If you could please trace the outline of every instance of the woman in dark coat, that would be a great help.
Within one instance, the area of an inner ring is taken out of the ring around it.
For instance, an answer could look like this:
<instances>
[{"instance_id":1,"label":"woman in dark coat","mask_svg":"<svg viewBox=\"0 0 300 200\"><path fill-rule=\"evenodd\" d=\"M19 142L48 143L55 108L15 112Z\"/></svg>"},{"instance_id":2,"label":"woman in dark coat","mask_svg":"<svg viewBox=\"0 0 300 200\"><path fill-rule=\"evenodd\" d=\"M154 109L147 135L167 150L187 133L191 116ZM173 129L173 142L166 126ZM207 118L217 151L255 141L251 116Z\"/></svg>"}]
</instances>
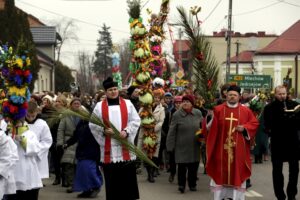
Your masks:
<instances>
[{"instance_id":1,"label":"woman in dark coat","mask_svg":"<svg viewBox=\"0 0 300 200\"><path fill-rule=\"evenodd\" d=\"M200 155L200 145L197 140L195 134L200 128L200 123L202 120L202 116L201 112L197 109L193 108L194 102L194 97L191 95L185 95L182 99L182 108L175 112L172 119L167 138L167 149L169 152L174 151L175 153L175 160L178 166L178 183L179 187L178 190L183 194L185 190L186 181L186 177L188 180L188 186L191 191L196 191L197 170L199 165ZM188 174L188 177L185 175Z\"/></svg>"},{"instance_id":2,"label":"woman in dark coat","mask_svg":"<svg viewBox=\"0 0 300 200\"><path fill-rule=\"evenodd\" d=\"M81 120L76 127L73 136L64 144L64 148L66 148L76 143L77 143L76 154L77 163L75 179L73 185L73 191L84 191L77 197L83 197L87 198L88 197L93 198L97 196L103 183L102 176L99 169L100 153L100 149L99 145L96 141L91 132L88 123L90 122Z\"/></svg>"}]
</instances>

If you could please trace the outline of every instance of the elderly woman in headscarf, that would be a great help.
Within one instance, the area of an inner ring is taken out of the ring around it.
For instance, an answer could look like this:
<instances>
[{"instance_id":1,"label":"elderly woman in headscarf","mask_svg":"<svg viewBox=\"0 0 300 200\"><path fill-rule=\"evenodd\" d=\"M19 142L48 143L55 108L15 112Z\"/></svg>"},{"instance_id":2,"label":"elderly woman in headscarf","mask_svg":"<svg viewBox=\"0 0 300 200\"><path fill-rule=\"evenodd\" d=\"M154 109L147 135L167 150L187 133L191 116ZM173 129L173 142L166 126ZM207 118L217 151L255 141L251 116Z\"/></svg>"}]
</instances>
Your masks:
<instances>
[{"instance_id":1,"label":"elderly woman in headscarf","mask_svg":"<svg viewBox=\"0 0 300 200\"><path fill-rule=\"evenodd\" d=\"M185 95L182 99L182 104L180 109L174 113L169 130L167 138L167 150L170 152L175 151L175 161L178 166L178 190L182 193L184 193L186 185L186 179L188 180L188 184L190 191L196 191L197 172L199 164L200 156L200 146L195 135L200 128L200 123L202 120L202 116L201 112L197 109L193 108L195 100L193 95Z\"/></svg>"}]
</instances>

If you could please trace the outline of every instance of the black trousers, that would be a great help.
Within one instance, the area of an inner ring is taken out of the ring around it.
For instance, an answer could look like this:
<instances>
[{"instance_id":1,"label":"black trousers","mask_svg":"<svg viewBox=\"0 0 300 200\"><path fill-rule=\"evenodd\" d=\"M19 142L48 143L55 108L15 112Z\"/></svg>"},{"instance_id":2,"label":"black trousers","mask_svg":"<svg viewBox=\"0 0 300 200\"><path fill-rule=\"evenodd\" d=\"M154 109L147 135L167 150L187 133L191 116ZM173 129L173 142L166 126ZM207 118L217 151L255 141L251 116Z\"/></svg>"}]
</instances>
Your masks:
<instances>
[{"instance_id":1,"label":"black trousers","mask_svg":"<svg viewBox=\"0 0 300 200\"><path fill-rule=\"evenodd\" d=\"M137 181L136 170L135 162L133 161L129 161L131 162L124 162L105 164L102 165L104 174L105 182L106 196L106 200L116 200L120 199L125 200L134 200L139 199L139 193Z\"/></svg>"},{"instance_id":2,"label":"black trousers","mask_svg":"<svg viewBox=\"0 0 300 200\"><path fill-rule=\"evenodd\" d=\"M286 199L286 196L284 190L284 177L282 172L283 168L283 161L278 160L276 159L272 159L272 163L273 169L272 173L273 179L273 186L275 194L278 200L282 200ZM294 199L297 193L297 188L299 169L299 161L297 160L290 160L292 161L288 161L289 167L289 179L287 187L287 193L288 199Z\"/></svg>"},{"instance_id":3,"label":"black trousers","mask_svg":"<svg viewBox=\"0 0 300 200\"><path fill-rule=\"evenodd\" d=\"M188 186L191 188L196 187L197 175L198 168L199 166L199 162L194 162L196 163L178 163L178 185L185 188L186 184L186 177L188 181Z\"/></svg>"},{"instance_id":4,"label":"black trousers","mask_svg":"<svg viewBox=\"0 0 300 200\"><path fill-rule=\"evenodd\" d=\"M31 189L33 190L21 191L19 190L15 193L17 194L9 195L5 195L5 200L38 200L39 190L40 189Z\"/></svg>"},{"instance_id":5,"label":"black trousers","mask_svg":"<svg viewBox=\"0 0 300 200\"><path fill-rule=\"evenodd\" d=\"M175 159L175 155L174 151L170 152L169 153L169 164L170 168L169 169L171 175L174 176L175 176L176 172L176 166Z\"/></svg>"}]
</instances>

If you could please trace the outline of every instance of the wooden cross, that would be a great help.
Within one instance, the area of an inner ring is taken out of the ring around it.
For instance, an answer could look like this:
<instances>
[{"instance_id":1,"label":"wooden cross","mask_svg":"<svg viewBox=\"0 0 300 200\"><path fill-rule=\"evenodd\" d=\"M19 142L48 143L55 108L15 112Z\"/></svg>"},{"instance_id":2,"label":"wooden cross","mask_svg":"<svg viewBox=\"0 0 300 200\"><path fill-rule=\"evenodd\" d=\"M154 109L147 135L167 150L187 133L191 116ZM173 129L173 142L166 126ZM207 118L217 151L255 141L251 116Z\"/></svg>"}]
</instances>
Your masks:
<instances>
[{"instance_id":1,"label":"wooden cross","mask_svg":"<svg viewBox=\"0 0 300 200\"><path fill-rule=\"evenodd\" d=\"M230 165L233 161L233 148L235 145L234 138L233 140L232 134L234 131L233 125L233 121L238 121L238 119L234 118L233 117L233 112L231 112L230 117L231 118L225 118L225 120L230 121L230 124L228 132L228 136L225 143L224 148L228 153L228 184L230 184L230 176L231 174L230 169Z\"/></svg>"}]
</instances>

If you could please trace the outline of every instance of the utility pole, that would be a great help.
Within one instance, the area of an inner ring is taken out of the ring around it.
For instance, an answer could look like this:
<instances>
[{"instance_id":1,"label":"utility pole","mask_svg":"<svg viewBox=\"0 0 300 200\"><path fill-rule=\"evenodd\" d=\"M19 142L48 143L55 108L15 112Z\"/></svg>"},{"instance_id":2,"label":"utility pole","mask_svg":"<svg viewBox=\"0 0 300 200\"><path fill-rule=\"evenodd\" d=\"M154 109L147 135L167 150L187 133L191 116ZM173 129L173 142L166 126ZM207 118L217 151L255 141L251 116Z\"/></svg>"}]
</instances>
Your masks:
<instances>
[{"instance_id":1,"label":"utility pole","mask_svg":"<svg viewBox=\"0 0 300 200\"><path fill-rule=\"evenodd\" d=\"M228 26L226 38L227 42L227 48L226 65L226 84L229 80L230 70L230 61L231 45L231 29L232 13L232 0L229 0L229 4L228 17Z\"/></svg>"},{"instance_id":2,"label":"utility pole","mask_svg":"<svg viewBox=\"0 0 300 200\"><path fill-rule=\"evenodd\" d=\"M239 43L238 39L235 44L236 44L236 74L240 73L239 72L239 47L241 43Z\"/></svg>"},{"instance_id":3,"label":"utility pole","mask_svg":"<svg viewBox=\"0 0 300 200\"><path fill-rule=\"evenodd\" d=\"M299 68L298 63L298 54L296 51L295 62L295 94L297 99L298 97L298 80L299 82L298 77L298 71L299 73L298 69L299 70L298 66Z\"/></svg>"}]
</instances>

